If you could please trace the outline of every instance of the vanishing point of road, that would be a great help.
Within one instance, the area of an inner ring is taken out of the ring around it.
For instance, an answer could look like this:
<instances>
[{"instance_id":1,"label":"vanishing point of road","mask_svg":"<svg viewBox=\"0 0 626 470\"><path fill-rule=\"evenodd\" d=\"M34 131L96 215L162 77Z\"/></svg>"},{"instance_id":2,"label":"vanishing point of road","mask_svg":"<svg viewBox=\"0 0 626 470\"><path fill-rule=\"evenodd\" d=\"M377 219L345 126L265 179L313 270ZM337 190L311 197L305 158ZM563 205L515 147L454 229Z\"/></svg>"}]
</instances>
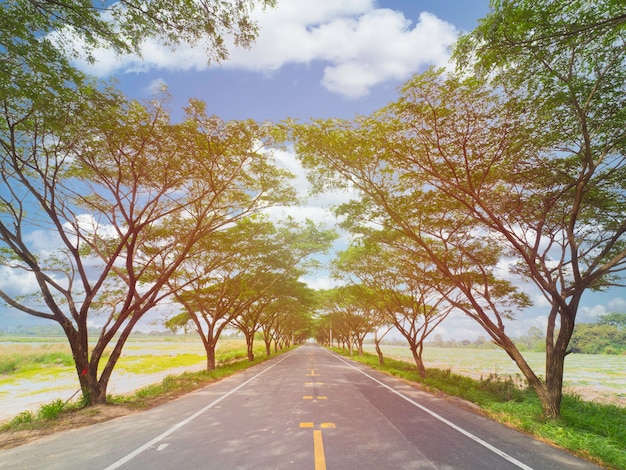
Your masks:
<instances>
[{"instance_id":1,"label":"vanishing point of road","mask_svg":"<svg viewBox=\"0 0 626 470\"><path fill-rule=\"evenodd\" d=\"M106 469L185 469L261 469L370 470L403 469L472 470L511 469L558 470L595 469L599 467L488 419L455 401L425 393L404 382L343 358L321 347L308 344L159 407L99 424L56 434L16 448L0 451L0 468L21 469Z\"/></svg>"}]
</instances>

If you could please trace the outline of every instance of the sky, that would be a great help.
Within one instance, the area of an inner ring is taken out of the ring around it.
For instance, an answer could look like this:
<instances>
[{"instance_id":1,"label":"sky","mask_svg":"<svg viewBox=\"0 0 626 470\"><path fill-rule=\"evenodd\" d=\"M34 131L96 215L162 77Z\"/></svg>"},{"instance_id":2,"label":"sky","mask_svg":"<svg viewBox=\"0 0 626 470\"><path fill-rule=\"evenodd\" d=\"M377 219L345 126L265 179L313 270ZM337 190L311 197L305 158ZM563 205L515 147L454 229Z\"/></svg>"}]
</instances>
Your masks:
<instances>
[{"instance_id":1,"label":"sky","mask_svg":"<svg viewBox=\"0 0 626 470\"><path fill-rule=\"evenodd\" d=\"M146 43L142 57L129 56L117 57L107 50L96 51L97 63L76 62L84 71L105 80L114 80L117 87L133 99L147 100L163 85L172 96L172 110L180 110L191 97L207 102L207 112L225 119L247 119L279 121L290 117L305 122L311 119L336 117L349 119L361 114L369 114L397 99L399 87L415 73L423 72L428 66L449 66L449 48L461 33L471 31L489 10L489 0L278 0L278 8L255 12L254 16L260 27L259 38L250 50L230 47L230 59L220 64L208 64L203 49L181 46L175 51L152 43ZM626 312L626 292L615 291L609 294L585 296L578 322L592 322L598 315L614 311ZM310 201L306 207L293 210L291 215L310 218L332 226L333 220L327 210L330 205L342 202L346 195L328 194ZM486 335L473 321L464 317L455 317L444 323L437 332L445 339L473 339ZM544 301L537 299L536 305L520 315L509 331L514 336L524 334L531 326L544 327L547 308ZM308 188L304 173L291 152L277 154L282 164L297 175L296 184L304 194ZM325 288L333 285L326 272L322 271L304 279L314 288ZM338 249L346 244L343 236L338 243Z\"/></svg>"}]
</instances>

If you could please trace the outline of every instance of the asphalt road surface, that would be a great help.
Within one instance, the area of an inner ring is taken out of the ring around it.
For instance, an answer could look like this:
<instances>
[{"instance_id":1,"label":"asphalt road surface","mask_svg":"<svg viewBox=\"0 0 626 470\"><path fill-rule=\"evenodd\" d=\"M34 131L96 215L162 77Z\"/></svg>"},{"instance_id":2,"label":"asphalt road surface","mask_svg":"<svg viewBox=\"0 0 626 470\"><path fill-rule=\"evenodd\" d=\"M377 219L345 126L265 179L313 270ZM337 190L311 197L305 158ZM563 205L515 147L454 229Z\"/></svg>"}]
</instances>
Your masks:
<instances>
[{"instance_id":1,"label":"asphalt road surface","mask_svg":"<svg viewBox=\"0 0 626 470\"><path fill-rule=\"evenodd\" d=\"M504 469L567 470L600 468L492 421L453 401L422 392L405 383L343 358L315 345L306 345L196 392L148 411L44 438L33 443L0 452L0 468L21 469L107 469L182 469L316 469L364 470L404 469L473 470Z\"/></svg>"}]
</instances>

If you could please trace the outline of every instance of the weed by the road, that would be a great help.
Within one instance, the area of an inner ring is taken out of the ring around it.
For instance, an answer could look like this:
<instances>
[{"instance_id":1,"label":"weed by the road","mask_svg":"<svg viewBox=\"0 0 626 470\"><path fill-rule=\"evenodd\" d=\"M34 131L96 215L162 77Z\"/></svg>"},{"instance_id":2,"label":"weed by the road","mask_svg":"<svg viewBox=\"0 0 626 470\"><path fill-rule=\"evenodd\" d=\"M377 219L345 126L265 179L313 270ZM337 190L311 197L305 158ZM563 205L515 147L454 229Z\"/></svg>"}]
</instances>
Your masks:
<instances>
[{"instance_id":1,"label":"weed by the road","mask_svg":"<svg viewBox=\"0 0 626 470\"><path fill-rule=\"evenodd\" d=\"M61 413L65 407L65 404L62 400L58 399L50 403L41 405L38 411L38 418L45 420L49 420L56 419Z\"/></svg>"},{"instance_id":2,"label":"weed by the road","mask_svg":"<svg viewBox=\"0 0 626 470\"><path fill-rule=\"evenodd\" d=\"M571 451L588 459L612 469L626 469L626 409L615 405L607 405L584 401L574 395L563 395L561 418L557 420L546 420L543 415L540 403L534 392L526 388L519 388L519 381L512 377L499 377L494 374L479 380L455 374L449 370L427 369L427 377L423 379L419 377L415 365L407 362L386 358L384 367L379 365L377 356L366 353L362 356L355 356L351 358L371 367L416 383L431 391L438 391L467 400L477 405L490 417L518 429ZM348 356L346 351L332 348L335 352Z\"/></svg>"},{"instance_id":3,"label":"weed by the road","mask_svg":"<svg viewBox=\"0 0 626 470\"><path fill-rule=\"evenodd\" d=\"M0 428L0 431L12 431L37 429L42 427L49 426L49 422L57 419L62 413L77 409L81 405L73 404L68 404L59 399L50 403L41 405L36 414L30 411L25 411L17 415L11 421Z\"/></svg>"}]
</instances>

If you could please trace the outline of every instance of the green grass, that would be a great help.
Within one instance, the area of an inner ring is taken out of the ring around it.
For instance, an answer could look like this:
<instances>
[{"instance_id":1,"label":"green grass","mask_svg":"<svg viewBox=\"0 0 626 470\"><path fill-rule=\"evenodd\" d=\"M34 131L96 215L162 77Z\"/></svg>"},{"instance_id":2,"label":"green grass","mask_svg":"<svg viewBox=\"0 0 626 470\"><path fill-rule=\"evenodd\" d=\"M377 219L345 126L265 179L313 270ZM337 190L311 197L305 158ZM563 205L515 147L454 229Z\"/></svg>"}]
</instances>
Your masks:
<instances>
[{"instance_id":1,"label":"green grass","mask_svg":"<svg viewBox=\"0 0 626 470\"><path fill-rule=\"evenodd\" d=\"M453 373L449 370L429 368L425 380L419 377L415 365L401 360L386 358L384 367L379 365L377 356L365 352L363 357L355 356L351 358L371 367L419 384L426 389L432 391L441 391L451 396L459 397L478 405L487 416L568 450L582 457L612 469L626 469L626 408L583 401L579 397L567 394L563 396L561 419L552 421L544 419L540 403L533 391L518 387L520 382L509 377L503 378L494 373L480 380ZM347 351L332 349L348 357Z\"/></svg>"},{"instance_id":2,"label":"green grass","mask_svg":"<svg viewBox=\"0 0 626 470\"><path fill-rule=\"evenodd\" d=\"M132 408L138 408L143 409L149 407L154 399L160 399L167 397L175 396L195 390L228 376L265 361L268 357L263 357L252 362L246 360L242 360L221 365L212 371L185 372L178 375L168 375L159 383L147 386L140 389L130 395L112 396L108 396L107 401L112 404L123 404Z\"/></svg>"},{"instance_id":3,"label":"green grass","mask_svg":"<svg viewBox=\"0 0 626 470\"><path fill-rule=\"evenodd\" d=\"M61 366L70 367L74 365L72 354L65 345L51 345L45 344L40 347L36 347L20 345L9 348L4 348L0 353L0 375L9 375L43 367L48 367Z\"/></svg>"},{"instance_id":4,"label":"green grass","mask_svg":"<svg viewBox=\"0 0 626 470\"><path fill-rule=\"evenodd\" d=\"M164 371L179 367L186 367L204 364L206 363L206 356L199 354L189 354L185 353L181 354L168 356L144 355L138 355L130 357L124 357L119 360L116 366L118 370L122 370L127 373L138 374L150 374Z\"/></svg>"}]
</instances>

